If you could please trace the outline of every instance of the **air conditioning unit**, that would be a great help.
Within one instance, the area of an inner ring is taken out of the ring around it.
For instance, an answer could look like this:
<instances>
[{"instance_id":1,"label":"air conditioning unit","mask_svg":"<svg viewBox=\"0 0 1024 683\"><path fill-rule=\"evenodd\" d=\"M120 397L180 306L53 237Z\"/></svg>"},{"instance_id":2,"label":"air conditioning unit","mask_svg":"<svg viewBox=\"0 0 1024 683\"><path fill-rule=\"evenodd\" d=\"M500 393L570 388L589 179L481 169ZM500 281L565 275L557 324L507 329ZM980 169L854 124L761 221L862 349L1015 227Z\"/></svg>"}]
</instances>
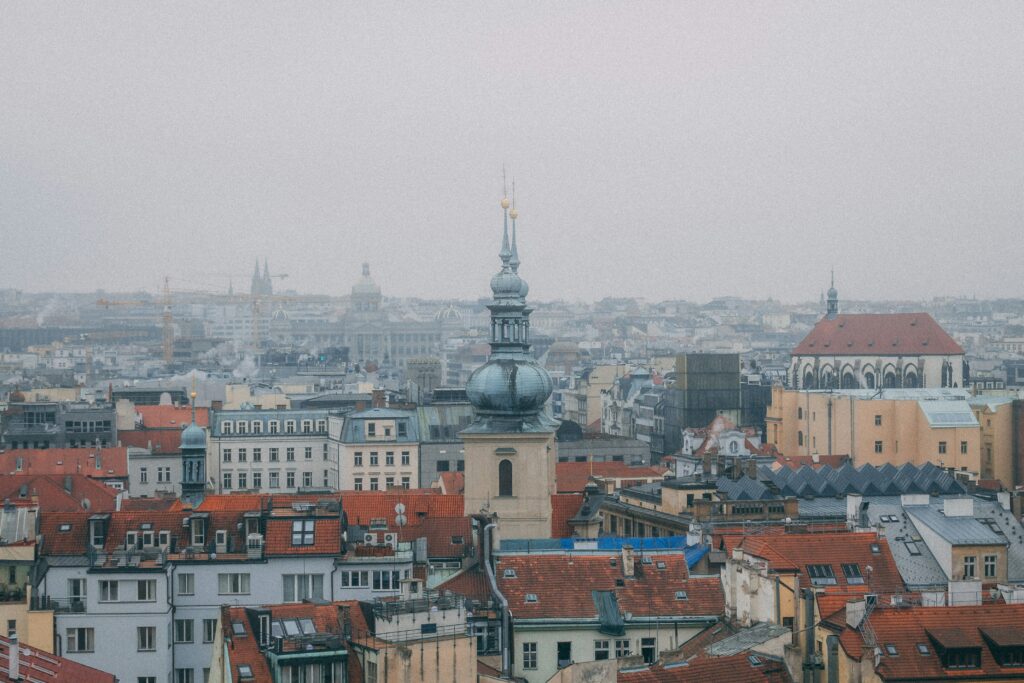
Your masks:
<instances>
[{"instance_id":1,"label":"air conditioning unit","mask_svg":"<svg viewBox=\"0 0 1024 683\"><path fill-rule=\"evenodd\" d=\"M363 543L367 545L377 545L377 534L373 533L364 533Z\"/></svg>"},{"instance_id":2,"label":"air conditioning unit","mask_svg":"<svg viewBox=\"0 0 1024 683\"><path fill-rule=\"evenodd\" d=\"M393 549L397 549L398 541L398 533L384 533L383 536L383 544L392 547Z\"/></svg>"}]
</instances>

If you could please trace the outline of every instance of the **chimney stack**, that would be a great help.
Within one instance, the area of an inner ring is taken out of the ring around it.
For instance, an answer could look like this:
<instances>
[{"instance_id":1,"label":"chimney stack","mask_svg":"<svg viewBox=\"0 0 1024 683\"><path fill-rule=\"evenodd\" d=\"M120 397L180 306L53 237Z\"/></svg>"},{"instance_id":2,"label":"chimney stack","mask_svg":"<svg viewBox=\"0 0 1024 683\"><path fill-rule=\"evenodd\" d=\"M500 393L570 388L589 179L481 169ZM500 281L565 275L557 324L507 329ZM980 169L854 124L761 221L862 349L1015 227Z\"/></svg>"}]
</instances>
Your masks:
<instances>
[{"instance_id":1,"label":"chimney stack","mask_svg":"<svg viewBox=\"0 0 1024 683\"><path fill-rule=\"evenodd\" d=\"M9 650L8 657L9 663L8 672L8 676L11 681L17 681L21 680L20 669L20 648L17 633L9 638Z\"/></svg>"},{"instance_id":2,"label":"chimney stack","mask_svg":"<svg viewBox=\"0 0 1024 683\"><path fill-rule=\"evenodd\" d=\"M635 574L634 553L631 545L623 545L621 551L621 556L623 575L626 578L633 578Z\"/></svg>"}]
</instances>

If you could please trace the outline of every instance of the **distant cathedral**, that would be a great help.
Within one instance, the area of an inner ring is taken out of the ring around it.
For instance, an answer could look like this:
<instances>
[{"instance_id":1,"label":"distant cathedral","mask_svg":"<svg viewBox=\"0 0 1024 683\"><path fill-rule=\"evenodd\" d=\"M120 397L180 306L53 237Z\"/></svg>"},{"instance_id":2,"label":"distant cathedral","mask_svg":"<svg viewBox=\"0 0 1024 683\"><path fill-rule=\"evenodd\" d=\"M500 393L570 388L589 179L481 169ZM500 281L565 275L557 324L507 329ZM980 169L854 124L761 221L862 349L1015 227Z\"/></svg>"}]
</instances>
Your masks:
<instances>
[{"instance_id":1,"label":"distant cathedral","mask_svg":"<svg viewBox=\"0 0 1024 683\"><path fill-rule=\"evenodd\" d=\"M273 294L272 281L266 259L264 261L262 275L257 258L255 265L251 281L250 294L256 296L268 296Z\"/></svg>"}]
</instances>

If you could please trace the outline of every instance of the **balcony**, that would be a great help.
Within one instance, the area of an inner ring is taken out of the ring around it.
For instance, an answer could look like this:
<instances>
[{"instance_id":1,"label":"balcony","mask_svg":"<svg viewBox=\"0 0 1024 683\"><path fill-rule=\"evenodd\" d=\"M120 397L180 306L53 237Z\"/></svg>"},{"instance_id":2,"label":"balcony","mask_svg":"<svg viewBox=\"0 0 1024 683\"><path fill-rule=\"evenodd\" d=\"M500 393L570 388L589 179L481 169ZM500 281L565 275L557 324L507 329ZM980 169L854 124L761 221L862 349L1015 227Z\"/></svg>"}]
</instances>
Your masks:
<instances>
[{"instance_id":1,"label":"balcony","mask_svg":"<svg viewBox=\"0 0 1024 683\"><path fill-rule=\"evenodd\" d=\"M56 613L86 613L86 604L84 598L51 598L47 596L39 595L33 595L29 607L30 611L48 611L52 610Z\"/></svg>"}]
</instances>

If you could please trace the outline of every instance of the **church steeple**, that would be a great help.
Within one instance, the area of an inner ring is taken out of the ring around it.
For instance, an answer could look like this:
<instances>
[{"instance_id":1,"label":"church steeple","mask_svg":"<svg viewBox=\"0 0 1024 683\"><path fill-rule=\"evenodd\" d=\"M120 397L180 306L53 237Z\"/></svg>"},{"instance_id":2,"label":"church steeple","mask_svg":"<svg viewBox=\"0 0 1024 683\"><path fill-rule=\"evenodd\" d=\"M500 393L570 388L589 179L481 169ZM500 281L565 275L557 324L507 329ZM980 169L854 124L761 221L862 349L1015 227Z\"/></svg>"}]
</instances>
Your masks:
<instances>
[{"instance_id":1,"label":"church steeple","mask_svg":"<svg viewBox=\"0 0 1024 683\"><path fill-rule=\"evenodd\" d=\"M834 276L834 268L831 273L831 285L828 294L826 309L826 318L833 321L838 315L838 293L835 287Z\"/></svg>"}]
</instances>

